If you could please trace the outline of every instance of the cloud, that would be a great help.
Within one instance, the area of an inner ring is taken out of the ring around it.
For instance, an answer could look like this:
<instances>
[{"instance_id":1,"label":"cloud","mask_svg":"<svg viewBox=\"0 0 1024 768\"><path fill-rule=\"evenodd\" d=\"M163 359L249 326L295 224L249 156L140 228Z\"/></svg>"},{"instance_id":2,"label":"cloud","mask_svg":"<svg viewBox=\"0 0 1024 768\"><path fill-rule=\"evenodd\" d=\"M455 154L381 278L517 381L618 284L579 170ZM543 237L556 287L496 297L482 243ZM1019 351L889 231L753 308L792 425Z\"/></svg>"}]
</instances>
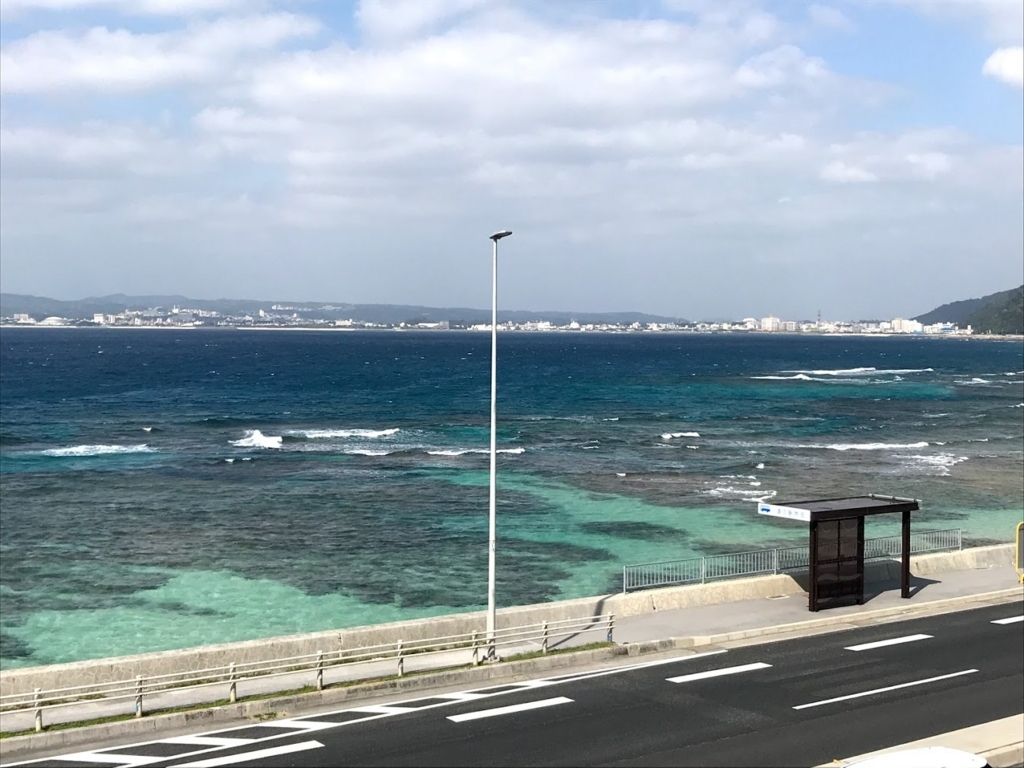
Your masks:
<instances>
[{"instance_id":1,"label":"cloud","mask_svg":"<svg viewBox=\"0 0 1024 768\"><path fill-rule=\"evenodd\" d=\"M250 14L254 8L264 4L261 0L5 0L0 7L0 14L7 16L23 15L33 11L60 12L93 9L109 8L130 15L187 16L245 9Z\"/></svg>"},{"instance_id":2,"label":"cloud","mask_svg":"<svg viewBox=\"0 0 1024 768\"><path fill-rule=\"evenodd\" d=\"M808 16L811 22L819 26L845 31L851 31L855 28L853 23L838 9L833 7L816 4L811 4L807 10Z\"/></svg>"},{"instance_id":3,"label":"cloud","mask_svg":"<svg viewBox=\"0 0 1024 768\"><path fill-rule=\"evenodd\" d=\"M660 18L615 18L589 0L554 4L475 0L456 3L367 0L337 28L288 13L165 20L119 18L88 31L55 27L3 42L0 193L5 290L53 292L40 282L63 280L69 292L130 291L312 296L341 300L477 305L489 277L474 251L496 226L516 229L519 253L504 277L509 305L647 310L685 314L755 312L764 287L785 288L779 265L791 265L802 282L786 295L808 296L810 282L821 280L826 312L841 314L845 297L880 294L848 289L867 280L842 266L859 262L865 236L873 238L866 258L884 259L888 270L940 250L984 252L987 279L998 273L1000 254L1020 252L1021 149L981 143L952 127L902 132L886 108L889 86L831 70L827 46L808 53L806 18L773 17L753 0L670 0L675 11ZM961 287L953 256L928 278ZM101 261L85 276L69 266L90 246ZM855 130L864 124L894 126L874 133Z\"/></svg>"},{"instance_id":4,"label":"cloud","mask_svg":"<svg viewBox=\"0 0 1024 768\"><path fill-rule=\"evenodd\" d=\"M1013 86L1024 87L1024 47L1017 46L997 49L983 64L983 74Z\"/></svg>"},{"instance_id":5,"label":"cloud","mask_svg":"<svg viewBox=\"0 0 1024 768\"><path fill-rule=\"evenodd\" d=\"M876 176L862 168L848 164L842 161L834 161L821 168L820 176L823 180L838 183L860 183L873 182L878 180Z\"/></svg>"},{"instance_id":6,"label":"cloud","mask_svg":"<svg viewBox=\"0 0 1024 768\"><path fill-rule=\"evenodd\" d=\"M434 30L438 25L488 5L493 0L360 0L356 13L356 18L364 35L372 40L397 41Z\"/></svg>"},{"instance_id":7,"label":"cloud","mask_svg":"<svg viewBox=\"0 0 1024 768\"><path fill-rule=\"evenodd\" d=\"M320 28L318 22L307 17L282 13L261 16L224 18L211 22L193 23L183 30L165 33L139 34L123 29L96 27L78 35L60 31L42 31L14 41L0 50L0 90L10 93L35 93L86 88L107 92L129 92L187 82L202 82L225 72L232 63L247 53L274 48L286 40L312 35Z\"/></svg>"},{"instance_id":8,"label":"cloud","mask_svg":"<svg viewBox=\"0 0 1024 768\"><path fill-rule=\"evenodd\" d=\"M950 172L952 167L951 160L947 154L940 152L925 152L907 154L906 159L918 176L927 179L934 179Z\"/></svg>"},{"instance_id":9,"label":"cloud","mask_svg":"<svg viewBox=\"0 0 1024 768\"><path fill-rule=\"evenodd\" d=\"M951 19L976 18L984 22L986 35L994 41L1012 43L1024 40L1024 4L1019 0L873 0L877 2L885 2L910 7L923 14L934 17Z\"/></svg>"}]
</instances>

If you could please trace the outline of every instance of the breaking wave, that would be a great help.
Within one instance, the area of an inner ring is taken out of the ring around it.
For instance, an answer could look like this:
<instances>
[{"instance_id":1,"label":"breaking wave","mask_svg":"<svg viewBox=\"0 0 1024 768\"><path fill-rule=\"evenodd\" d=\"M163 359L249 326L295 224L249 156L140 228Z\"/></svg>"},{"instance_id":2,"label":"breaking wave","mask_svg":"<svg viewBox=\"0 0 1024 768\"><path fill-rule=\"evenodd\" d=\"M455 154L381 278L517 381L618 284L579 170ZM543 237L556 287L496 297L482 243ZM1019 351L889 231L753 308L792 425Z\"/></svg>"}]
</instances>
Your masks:
<instances>
[{"instance_id":1,"label":"breaking wave","mask_svg":"<svg viewBox=\"0 0 1024 768\"><path fill-rule=\"evenodd\" d=\"M858 450L883 450L916 449L928 447L929 442L920 442L904 444L894 443L851 443L819 444L801 445L795 447L810 449L826 449L839 451Z\"/></svg>"},{"instance_id":2,"label":"breaking wave","mask_svg":"<svg viewBox=\"0 0 1024 768\"><path fill-rule=\"evenodd\" d=\"M152 453L156 451L145 444L129 445L100 445L80 445L63 448L42 450L39 455L55 457L87 457L122 454Z\"/></svg>"},{"instance_id":3,"label":"breaking wave","mask_svg":"<svg viewBox=\"0 0 1024 768\"><path fill-rule=\"evenodd\" d=\"M281 448L283 438L280 436L269 436L265 435L258 429L248 430L243 438L234 441L230 441L231 445L238 447L249 448L273 448L277 449Z\"/></svg>"},{"instance_id":4,"label":"breaking wave","mask_svg":"<svg viewBox=\"0 0 1024 768\"><path fill-rule=\"evenodd\" d=\"M674 433L664 433L660 435L663 440L669 440L675 438L687 437L694 438L700 437L700 434L697 432L676 432Z\"/></svg>"},{"instance_id":5,"label":"breaking wave","mask_svg":"<svg viewBox=\"0 0 1024 768\"><path fill-rule=\"evenodd\" d=\"M288 436L311 439L349 438L353 437L374 439L391 436L400 432L399 428L391 428L380 430L354 428L350 429L322 429L290 430L284 433Z\"/></svg>"},{"instance_id":6,"label":"breaking wave","mask_svg":"<svg viewBox=\"0 0 1024 768\"><path fill-rule=\"evenodd\" d=\"M441 450L429 450L425 452L429 455L442 456L459 456L469 454L489 454L489 449L464 449L460 450L454 449L445 449ZM519 447L514 448L497 449L496 453L503 454L521 454L525 452L525 448Z\"/></svg>"}]
</instances>

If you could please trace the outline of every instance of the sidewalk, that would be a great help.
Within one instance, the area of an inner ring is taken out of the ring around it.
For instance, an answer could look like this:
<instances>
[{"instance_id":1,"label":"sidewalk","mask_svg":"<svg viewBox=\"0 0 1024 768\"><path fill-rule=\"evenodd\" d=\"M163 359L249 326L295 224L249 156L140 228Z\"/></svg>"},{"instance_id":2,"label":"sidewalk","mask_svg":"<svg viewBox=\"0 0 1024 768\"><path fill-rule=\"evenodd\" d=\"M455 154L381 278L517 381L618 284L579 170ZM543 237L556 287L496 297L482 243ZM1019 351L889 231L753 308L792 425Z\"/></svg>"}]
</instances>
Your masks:
<instances>
[{"instance_id":1,"label":"sidewalk","mask_svg":"<svg viewBox=\"0 0 1024 768\"><path fill-rule=\"evenodd\" d=\"M767 599L747 600L659 612L616 620L614 640L618 643L639 643L674 637L710 636L763 627L785 625L825 618L848 617L853 621L860 615L883 609L906 608L950 598L964 597L1020 587L1020 595L1024 599L1024 586L1019 585L1015 569L1007 567L951 571L924 578L914 576L911 580L911 598L901 599L899 582L869 584L864 605L828 609L815 613L809 612L806 593ZM572 643L593 642L585 638L573 639Z\"/></svg>"}]
</instances>

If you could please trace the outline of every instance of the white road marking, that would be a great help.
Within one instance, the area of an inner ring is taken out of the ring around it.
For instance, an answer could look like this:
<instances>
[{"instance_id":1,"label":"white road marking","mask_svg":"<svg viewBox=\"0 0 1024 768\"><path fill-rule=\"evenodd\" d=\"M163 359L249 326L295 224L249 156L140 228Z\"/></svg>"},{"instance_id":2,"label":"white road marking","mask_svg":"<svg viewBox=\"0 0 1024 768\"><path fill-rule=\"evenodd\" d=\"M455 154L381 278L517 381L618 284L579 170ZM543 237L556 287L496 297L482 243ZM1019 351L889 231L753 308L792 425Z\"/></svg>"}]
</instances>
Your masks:
<instances>
[{"instance_id":1,"label":"white road marking","mask_svg":"<svg viewBox=\"0 0 1024 768\"><path fill-rule=\"evenodd\" d=\"M148 756L117 755L92 752L83 752L70 755L48 758L54 760L64 760L87 763L116 763L127 768L132 768L136 766L141 766L160 761L167 758Z\"/></svg>"},{"instance_id":2,"label":"white road marking","mask_svg":"<svg viewBox=\"0 0 1024 768\"><path fill-rule=\"evenodd\" d=\"M568 675L549 679L551 684L577 681L650 667L688 661L709 656L719 655L728 652L724 649L719 650L696 653L690 655L641 663L633 665L595 672L576 675Z\"/></svg>"},{"instance_id":3,"label":"white road marking","mask_svg":"<svg viewBox=\"0 0 1024 768\"><path fill-rule=\"evenodd\" d=\"M157 742L145 742L145 744L159 743L178 744L202 746L221 746L225 747L236 746L242 746L255 740L250 739L246 739L192 735L163 739ZM127 749L123 747L119 749ZM137 744L135 746L141 746Z\"/></svg>"},{"instance_id":4,"label":"white road marking","mask_svg":"<svg viewBox=\"0 0 1024 768\"><path fill-rule=\"evenodd\" d=\"M442 694L435 697L434 698L449 700L454 702L465 701L473 701L489 697L485 694L473 693L455 693L453 694Z\"/></svg>"},{"instance_id":5,"label":"white road marking","mask_svg":"<svg viewBox=\"0 0 1024 768\"><path fill-rule=\"evenodd\" d=\"M572 699L561 697L541 700L526 703L450 716L446 719L456 723L525 711L568 703L572 703Z\"/></svg>"},{"instance_id":6,"label":"white road marking","mask_svg":"<svg viewBox=\"0 0 1024 768\"><path fill-rule=\"evenodd\" d=\"M872 695L905 688L957 677L978 672L975 668L954 673L930 678L862 692L806 704L794 706L793 710L799 710Z\"/></svg>"},{"instance_id":7,"label":"white road marking","mask_svg":"<svg viewBox=\"0 0 1024 768\"><path fill-rule=\"evenodd\" d=\"M372 714L389 715L400 714L417 711L417 708L386 705L375 705L373 706L357 707L346 711Z\"/></svg>"},{"instance_id":8,"label":"white road marking","mask_svg":"<svg viewBox=\"0 0 1024 768\"><path fill-rule=\"evenodd\" d=\"M773 665L759 662L743 665L723 668L666 679L669 682L676 683L680 683L723 676L761 669L769 668Z\"/></svg>"},{"instance_id":9,"label":"white road marking","mask_svg":"<svg viewBox=\"0 0 1024 768\"><path fill-rule=\"evenodd\" d=\"M315 731L335 727L338 723L312 721L297 719L288 719L279 721L265 722L261 722L260 726L268 726L279 727L282 731L282 735L290 731L296 734L300 734L305 731Z\"/></svg>"},{"instance_id":10,"label":"white road marking","mask_svg":"<svg viewBox=\"0 0 1024 768\"><path fill-rule=\"evenodd\" d=\"M1003 625L1014 623L1018 623L1024 621L1024 615L1016 616L992 621L991 623Z\"/></svg>"},{"instance_id":11,"label":"white road marking","mask_svg":"<svg viewBox=\"0 0 1024 768\"><path fill-rule=\"evenodd\" d=\"M307 741L277 747L235 754L227 756L186 763L178 764L171 768L213 768L253 760L263 759L291 753L324 747L324 745L316 741Z\"/></svg>"},{"instance_id":12,"label":"white road marking","mask_svg":"<svg viewBox=\"0 0 1024 768\"><path fill-rule=\"evenodd\" d=\"M845 650L854 651L861 651L922 640L934 637L926 634L916 634L914 635L904 636L880 641L872 642L846 647Z\"/></svg>"}]
</instances>

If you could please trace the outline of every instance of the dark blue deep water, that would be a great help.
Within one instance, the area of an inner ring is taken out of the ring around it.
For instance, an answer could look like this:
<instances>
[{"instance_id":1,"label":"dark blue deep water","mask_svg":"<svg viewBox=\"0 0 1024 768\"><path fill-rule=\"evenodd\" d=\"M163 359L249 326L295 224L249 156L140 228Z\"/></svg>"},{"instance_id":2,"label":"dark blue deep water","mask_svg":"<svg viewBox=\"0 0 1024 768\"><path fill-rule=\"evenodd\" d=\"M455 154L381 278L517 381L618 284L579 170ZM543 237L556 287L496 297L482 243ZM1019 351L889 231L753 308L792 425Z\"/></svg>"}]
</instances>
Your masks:
<instances>
[{"instance_id":1,"label":"dark blue deep water","mask_svg":"<svg viewBox=\"0 0 1024 768\"><path fill-rule=\"evenodd\" d=\"M478 608L486 601L489 335L466 332L338 332L7 328L0 332L0 662L6 668L323 629ZM622 565L802 541L800 525L756 517L754 502L876 492L923 499L918 528L960 528L975 543L1009 539L1024 505L1024 346L1017 340L736 335L532 333L499 336L499 606L614 591Z\"/></svg>"}]
</instances>

